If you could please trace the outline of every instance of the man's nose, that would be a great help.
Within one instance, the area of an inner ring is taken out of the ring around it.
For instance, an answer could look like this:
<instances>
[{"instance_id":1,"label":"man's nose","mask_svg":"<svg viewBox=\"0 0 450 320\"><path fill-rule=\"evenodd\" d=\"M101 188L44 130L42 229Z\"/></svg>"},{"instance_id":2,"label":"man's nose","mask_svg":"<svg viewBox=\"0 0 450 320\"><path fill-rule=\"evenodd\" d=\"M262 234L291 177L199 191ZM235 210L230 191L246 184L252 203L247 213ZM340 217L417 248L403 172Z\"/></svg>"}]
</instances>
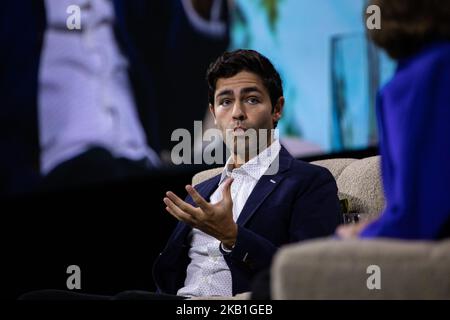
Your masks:
<instances>
[{"instance_id":1,"label":"man's nose","mask_svg":"<svg viewBox=\"0 0 450 320\"><path fill-rule=\"evenodd\" d=\"M238 120L242 120L246 118L244 107L242 103L238 100L237 99L233 107L232 114L233 119Z\"/></svg>"}]
</instances>

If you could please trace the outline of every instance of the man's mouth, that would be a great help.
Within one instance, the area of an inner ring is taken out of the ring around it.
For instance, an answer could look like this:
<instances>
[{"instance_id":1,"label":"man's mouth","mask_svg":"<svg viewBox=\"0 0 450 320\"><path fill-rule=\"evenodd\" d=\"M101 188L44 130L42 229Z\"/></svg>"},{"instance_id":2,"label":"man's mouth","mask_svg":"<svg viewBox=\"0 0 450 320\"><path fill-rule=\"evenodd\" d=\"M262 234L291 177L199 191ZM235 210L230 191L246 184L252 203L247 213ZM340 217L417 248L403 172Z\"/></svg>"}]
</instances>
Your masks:
<instances>
[{"instance_id":1,"label":"man's mouth","mask_svg":"<svg viewBox=\"0 0 450 320\"><path fill-rule=\"evenodd\" d=\"M244 127L238 126L239 127L235 127L233 130L234 135L237 136L244 135L246 130L248 130Z\"/></svg>"}]
</instances>

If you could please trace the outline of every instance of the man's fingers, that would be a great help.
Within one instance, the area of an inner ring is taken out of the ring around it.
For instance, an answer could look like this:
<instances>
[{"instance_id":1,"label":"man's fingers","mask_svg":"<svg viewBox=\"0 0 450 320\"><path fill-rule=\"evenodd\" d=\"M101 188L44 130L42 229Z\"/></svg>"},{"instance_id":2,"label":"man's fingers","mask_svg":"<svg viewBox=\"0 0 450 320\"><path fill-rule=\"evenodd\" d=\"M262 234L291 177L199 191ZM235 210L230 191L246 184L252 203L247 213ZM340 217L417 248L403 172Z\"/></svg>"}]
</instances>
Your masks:
<instances>
[{"instance_id":1,"label":"man's fingers","mask_svg":"<svg viewBox=\"0 0 450 320\"><path fill-rule=\"evenodd\" d=\"M223 200L230 201L232 201L231 194L231 185L233 181L233 178L229 178L224 182L223 191L222 189L222 194Z\"/></svg>"},{"instance_id":2,"label":"man's fingers","mask_svg":"<svg viewBox=\"0 0 450 320\"><path fill-rule=\"evenodd\" d=\"M179 207L168 198L164 198L163 200L166 205L166 210L177 219L185 222L189 224L193 224L195 222L194 221L193 217L189 214L180 209Z\"/></svg>"},{"instance_id":3,"label":"man's fingers","mask_svg":"<svg viewBox=\"0 0 450 320\"><path fill-rule=\"evenodd\" d=\"M187 203L181 199L175 194L174 193L169 191L169 192L166 193L167 198L168 198L177 206L182 210L190 214L195 214L195 208L191 205Z\"/></svg>"},{"instance_id":4,"label":"man's fingers","mask_svg":"<svg viewBox=\"0 0 450 320\"><path fill-rule=\"evenodd\" d=\"M166 208L165 208L168 213L169 211L169 215L170 214L179 221L182 221L182 219L177 216L167 205Z\"/></svg>"},{"instance_id":5,"label":"man's fingers","mask_svg":"<svg viewBox=\"0 0 450 320\"><path fill-rule=\"evenodd\" d=\"M209 212L210 210L210 204L195 190L192 186L188 185L187 184L186 189L187 191L197 205L205 212Z\"/></svg>"}]
</instances>

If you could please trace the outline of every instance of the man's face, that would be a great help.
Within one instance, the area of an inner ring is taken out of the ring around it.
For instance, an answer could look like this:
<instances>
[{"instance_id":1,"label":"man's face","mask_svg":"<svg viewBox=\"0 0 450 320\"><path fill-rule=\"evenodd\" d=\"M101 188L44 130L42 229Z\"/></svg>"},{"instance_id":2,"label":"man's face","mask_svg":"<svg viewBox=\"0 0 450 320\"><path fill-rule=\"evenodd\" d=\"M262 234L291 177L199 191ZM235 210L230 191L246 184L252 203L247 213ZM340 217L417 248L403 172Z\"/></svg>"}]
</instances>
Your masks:
<instances>
[{"instance_id":1,"label":"man's face","mask_svg":"<svg viewBox=\"0 0 450 320\"><path fill-rule=\"evenodd\" d=\"M226 145L236 153L241 154L239 145L245 145L245 151L247 156L251 151L259 153L266 146L271 143L271 129L274 129L274 122L280 119L284 102L284 98L280 97L274 109L271 103L269 94L260 77L252 72L243 71L230 78L218 78L214 98L214 106L210 105L210 109L215 118L217 126L222 132ZM249 138L252 133L261 134L262 131L267 131L267 141L261 141Z\"/></svg>"}]
</instances>

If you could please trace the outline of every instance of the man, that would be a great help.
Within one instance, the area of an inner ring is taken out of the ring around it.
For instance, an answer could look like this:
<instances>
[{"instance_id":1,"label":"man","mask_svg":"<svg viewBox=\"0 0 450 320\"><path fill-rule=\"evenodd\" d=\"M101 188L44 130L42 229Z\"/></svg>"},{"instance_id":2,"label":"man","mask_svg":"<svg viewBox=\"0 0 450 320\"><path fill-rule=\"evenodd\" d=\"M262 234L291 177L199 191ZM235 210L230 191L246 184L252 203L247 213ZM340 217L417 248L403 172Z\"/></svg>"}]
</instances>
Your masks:
<instances>
[{"instance_id":1,"label":"man","mask_svg":"<svg viewBox=\"0 0 450 320\"><path fill-rule=\"evenodd\" d=\"M184 201L172 192L167 192L164 202L169 213L180 221L154 266L154 280L160 292L188 297L199 296L229 296L250 290L251 281L256 274L270 266L273 255L281 245L332 234L341 221L336 184L331 174L326 169L296 160L281 146L272 133L282 114L284 102L282 83L278 73L268 59L255 51L247 50L239 50L232 52L226 52L211 65L207 73L209 89L209 108L231 154L222 173L196 186L185 186L189 195ZM257 133L268 132L267 138L251 139L245 133L254 129Z\"/></svg>"}]
</instances>

